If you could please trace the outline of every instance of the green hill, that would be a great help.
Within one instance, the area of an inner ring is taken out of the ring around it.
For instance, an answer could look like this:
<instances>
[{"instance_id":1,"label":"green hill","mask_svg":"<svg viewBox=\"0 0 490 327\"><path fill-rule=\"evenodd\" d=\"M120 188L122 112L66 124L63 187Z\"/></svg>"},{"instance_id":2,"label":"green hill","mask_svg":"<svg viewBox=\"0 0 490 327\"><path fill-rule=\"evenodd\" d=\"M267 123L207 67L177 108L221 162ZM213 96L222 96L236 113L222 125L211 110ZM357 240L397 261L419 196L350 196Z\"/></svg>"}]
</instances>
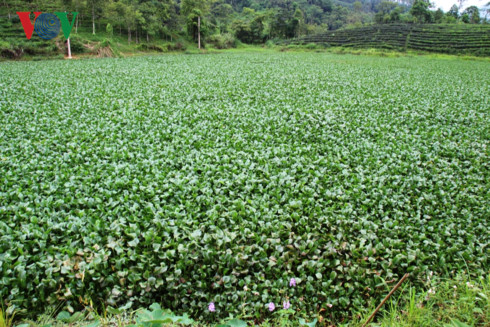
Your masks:
<instances>
[{"instance_id":1,"label":"green hill","mask_svg":"<svg viewBox=\"0 0 490 327\"><path fill-rule=\"evenodd\" d=\"M447 25L431 24L421 25L399 24L387 24L385 25L375 25L353 29L338 30L320 34L308 36L288 41L288 43L295 44L320 43L330 46L355 47L362 48L379 48L405 51L406 50L417 50L455 54L461 53L486 56L490 54L490 25Z\"/></svg>"},{"instance_id":2,"label":"green hill","mask_svg":"<svg viewBox=\"0 0 490 327\"><path fill-rule=\"evenodd\" d=\"M59 52L59 42L57 43L45 40L39 37L34 37L30 40L27 40L19 20L18 19L6 20L0 20L0 58L9 59L15 59L20 58L26 55L33 56L54 56Z\"/></svg>"},{"instance_id":3,"label":"green hill","mask_svg":"<svg viewBox=\"0 0 490 327\"><path fill-rule=\"evenodd\" d=\"M72 54L76 57L96 56L100 57L113 56L118 56L122 54L152 53L185 50L187 46L187 42L181 38L177 38L172 42L168 42L164 40L158 40L151 42L132 43L128 44L126 35L109 35L105 32L100 32L96 35L92 35L90 28L79 28L78 33L73 30L70 36ZM25 33L19 20L16 16L9 20L0 20L0 61L4 60L19 59L39 59L62 58L67 54L66 42L61 32L55 39L45 40L33 33L31 40L26 39Z\"/></svg>"}]
</instances>

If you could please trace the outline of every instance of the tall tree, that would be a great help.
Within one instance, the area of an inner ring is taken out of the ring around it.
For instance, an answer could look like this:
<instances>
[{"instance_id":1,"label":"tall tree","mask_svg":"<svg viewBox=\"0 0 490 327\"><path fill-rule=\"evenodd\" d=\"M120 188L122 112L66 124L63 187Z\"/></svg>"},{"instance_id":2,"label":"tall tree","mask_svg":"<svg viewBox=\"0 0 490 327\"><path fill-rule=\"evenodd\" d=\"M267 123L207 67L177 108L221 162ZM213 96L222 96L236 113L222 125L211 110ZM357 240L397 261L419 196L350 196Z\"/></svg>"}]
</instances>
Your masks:
<instances>
[{"instance_id":1,"label":"tall tree","mask_svg":"<svg viewBox=\"0 0 490 327\"><path fill-rule=\"evenodd\" d=\"M430 3L426 0L415 0L415 1L410 10L410 14L417 19L417 22L422 23L430 23L431 18L431 14L429 10Z\"/></svg>"},{"instance_id":2,"label":"tall tree","mask_svg":"<svg viewBox=\"0 0 490 327\"><path fill-rule=\"evenodd\" d=\"M210 0L182 0L181 5L181 14L184 18L187 23L187 33L194 38L197 38L198 44L198 48L201 48L201 28L202 18L208 13L210 6Z\"/></svg>"},{"instance_id":3,"label":"tall tree","mask_svg":"<svg viewBox=\"0 0 490 327\"><path fill-rule=\"evenodd\" d=\"M464 14L467 14L469 18L469 22L473 24L477 24L480 23L480 13L478 7L474 6L471 6L465 9Z\"/></svg>"},{"instance_id":4,"label":"tall tree","mask_svg":"<svg viewBox=\"0 0 490 327\"><path fill-rule=\"evenodd\" d=\"M437 23L442 23L443 17L444 17L444 13L442 9L440 8L439 7L437 11L435 11L434 16L434 22Z\"/></svg>"},{"instance_id":5,"label":"tall tree","mask_svg":"<svg viewBox=\"0 0 490 327\"><path fill-rule=\"evenodd\" d=\"M88 4L89 4L91 10L92 22L92 34L94 35L96 34L95 23L96 17L96 13L97 13L102 10L102 6L104 5L104 0L88 0Z\"/></svg>"},{"instance_id":6,"label":"tall tree","mask_svg":"<svg viewBox=\"0 0 490 327\"><path fill-rule=\"evenodd\" d=\"M398 7L399 6L395 3L390 1L384 1L380 3L379 3L377 7L377 12L375 15L375 21L380 24L383 23L387 23L391 22L391 14L394 9Z\"/></svg>"},{"instance_id":7,"label":"tall tree","mask_svg":"<svg viewBox=\"0 0 490 327\"><path fill-rule=\"evenodd\" d=\"M125 2L119 1L115 1L117 2L112 2L107 8L107 15L112 18L111 19L112 23L113 21L113 25L118 27L119 29L119 33L121 36L122 32L122 27L125 25L126 21L125 17L126 13L129 9L126 7L128 7Z\"/></svg>"},{"instance_id":8,"label":"tall tree","mask_svg":"<svg viewBox=\"0 0 490 327\"><path fill-rule=\"evenodd\" d=\"M146 34L146 39L148 43L149 37L157 35L161 30L162 32L164 26L164 22L170 18L170 8L172 4L170 1L164 0L140 0L136 7L142 15L144 19L141 27Z\"/></svg>"},{"instance_id":9,"label":"tall tree","mask_svg":"<svg viewBox=\"0 0 490 327\"><path fill-rule=\"evenodd\" d=\"M362 11L362 7L363 7L361 2L359 1L355 1L353 5L353 8L356 13L360 13Z\"/></svg>"},{"instance_id":10,"label":"tall tree","mask_svg":"<svg viewBox=\"0 0 490 327\"><path fill-rule=\"evenodd\" d=\"M343 6L337 5L335 5L327 20L329 29L331 30L335 30L341 28L347 21L349 12L347 8Z\"/></svg>"},{"instance_id":11,"label":"tall tree","mask_svg":"<svg viewBox=\"0 0 490 327\"><path fill-rule=\"evenodd\" d=\"M293 18L291 22L294 33L297 37L300 37L301 31L301 27L303 23L304 25L304 16L302 11L298 8L296 8L294 13Z\"/></svg>"},{"instance_id":12,"label":"tall tree","mask_svg":"<svg viewBox=\"0 0 490 327\"><path fill-rule=\"evenodd\" d=\"M138 37L137 30L138 26L145 24L145 20L142 14L137 7L137 0L124 0L125 4L125 22L127 27L128 35L128 43L131 43L132 39L132 32L135 31L135 41L138 42Z\"/></svg>"},{"instance_id":13,"label":"tall tree","mask_svg":"<svg viewBox=\"0 0 490 327\"><path fill-rule=\"evenodd\" d=\"M459 9L457 5L455 4L454 4L447 13L448 16L451 16L455 18L456 19L460 18L459 17Z\"/></svg>"},{"instance_id":14,"label":"tall tree","mask_svg":"<svg viewBox=\"0 0 490 327\"><path fill-rule=\"evenodd\" d=\"M221 33L227 33L234 15L234 11L232 5L227 3L224 0L220 0L213 3L211 9L211 13L213 17L213 22L215 26L219 31Z\"/></svg>"},{"instance_id":15,"label":"tall tree","mask_svg":"<svg viewBox=\"0 0 490 327\"><path fill-rule=\"evenodd\" d=\"M317 5L311 5L306 8L305 15L306 22L309 24L320 24L324 13L323 9L319 6Z\"/></svg>"},{"instance_id":16,"label":"tall tree","mask_svg":"<svg viewBox=\"0 0 490 327\"><path fill-rule=\"evenodd\" d=\"M79 12L80 13L76 16L75 27L75 33L78 33L78 27L80 23L81 17L83 16L83 12L85 8L85 1L81 0L72 0L72 8L73 8L75 12Z\"/></svg>"}]
</instances>

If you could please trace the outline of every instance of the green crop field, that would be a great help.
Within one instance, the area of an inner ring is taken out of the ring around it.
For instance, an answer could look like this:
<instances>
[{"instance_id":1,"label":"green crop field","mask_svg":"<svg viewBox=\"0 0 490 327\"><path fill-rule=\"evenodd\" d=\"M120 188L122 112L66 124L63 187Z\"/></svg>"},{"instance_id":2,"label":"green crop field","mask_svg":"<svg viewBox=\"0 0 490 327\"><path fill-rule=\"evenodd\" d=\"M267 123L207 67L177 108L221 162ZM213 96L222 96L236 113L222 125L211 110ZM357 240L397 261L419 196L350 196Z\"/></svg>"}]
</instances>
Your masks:
<instances>
[{"instance_id":1,"label":"green crop field","mask_svg":"<svg viewBox=\"0 0 490 327\"><path fill-rule=\"evenodd\" d=\"M474 276L489 273L490 185L489 167L490 123L490 66L488 62L424 57L383 58L315 53L269 53L204 55L174 55L118 59L0 63L0 298L34 314L53 304L78 310L86 305L119 307L131 303L133 308L159 302L164 307L206 320L230 315L266 317L270 301L279 306L288 298L293 309L344 317L358 308L377 303L403 274L410 273L410 281L423 288L428 274L450 277L463 270ZM216 313L208 312L208 303L215 302ZM288 284L295 277L296 287Z\"/></svg>"}]
</instances>

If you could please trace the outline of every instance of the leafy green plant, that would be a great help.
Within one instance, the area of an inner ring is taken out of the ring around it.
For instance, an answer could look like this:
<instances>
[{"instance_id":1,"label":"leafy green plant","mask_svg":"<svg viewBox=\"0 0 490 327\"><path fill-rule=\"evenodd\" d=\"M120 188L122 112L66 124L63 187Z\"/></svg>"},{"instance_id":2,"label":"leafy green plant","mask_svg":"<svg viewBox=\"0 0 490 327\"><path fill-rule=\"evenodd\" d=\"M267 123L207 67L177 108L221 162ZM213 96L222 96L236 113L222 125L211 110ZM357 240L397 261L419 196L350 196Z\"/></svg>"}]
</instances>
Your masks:
<instances>
[{"instance_id":1,"label":"leafy green plant","mask_svg":"<svg viewBox=\"0 0 490 327\"><path fill-rule=\"evenodd\" d=\"M315 319L312 321L311 322L307 322L305 319L301 318L299 320L299 324L300 326L315 327L317 323L317 322L319 320Z\"/></svg>"},{"instance_id":2,"label":"leafy green plant","mask_svg":"<svg viewBox=\"0 0 490 327\"><path fill-rule=\"evenodd\" d=\"M175 316L171 311L162 310L159 304L155 303L150 306L151 311L143 309L138 312L135 318L136 324L131 325L129 326L136 327L159 327L164 324L171 323L177 323L185 326L190 325L195 322L185 314L182 316Z\"/></svg>"},{"instance_id":3,"label":"leafy green plant","mask_svg":"<svg viewBox=\"0 0 490 327\"><path fill-rule=\"evenodd\" d=\"M470 327L469 325L460 321L456 319L454 319L451 324L447 324L446 327Z\"/></svg>"},{"instance_id":4,"label":"leafy green plant","mask_svg":"<svg viewBox=\"0 0 490 327\"><path fill-rule=\"evenodd\" d=\"M396 280L409 271L413 288L425 288L429 270L434 272L433 282L465 270L475 276L488 273L489 214L488 141L486 132L488 104L488 62L420 57L398 58L308 53L225 53L218 55L159 56L94 60L0 63L0 262L0 297L28 310L30 315L61 302L64 311L75 312L90 306L119 308L131 301L135 307L147 307L156 301L176 314L187 313L194 319L217 321L229 317L272 319L267 303L281 304L287 297L294 309L315 318L320 310L333 321L379 302ZM216 313L208 312L209 302L216 303ZM288 288L290 277L296 277L296 287Z\"/></svg>"},{"instance_id":5,"label":"leafy green plant","mask_svg":"<svg viewBox=\"0 0 490 327\"><path fill-rule=\"evenodd\" d=\"M217 325L217 327L246 327L247 325L248 324L244 321L239 319L231 319L225 323Z\"/></svg>"},{"instance_id":6,"label":"leafy green plant","mask_svg":"<svg viewBox=\"0 0 490 327\"><path fill-rule=\"evenodd\" d=\"M76 312L73 314L68 313L70 312L65 311L60 311L55 319L64 323L72 324L73 323L81 320L84 319L84 315L80 312Z\"/></svg>"}]
</instances>

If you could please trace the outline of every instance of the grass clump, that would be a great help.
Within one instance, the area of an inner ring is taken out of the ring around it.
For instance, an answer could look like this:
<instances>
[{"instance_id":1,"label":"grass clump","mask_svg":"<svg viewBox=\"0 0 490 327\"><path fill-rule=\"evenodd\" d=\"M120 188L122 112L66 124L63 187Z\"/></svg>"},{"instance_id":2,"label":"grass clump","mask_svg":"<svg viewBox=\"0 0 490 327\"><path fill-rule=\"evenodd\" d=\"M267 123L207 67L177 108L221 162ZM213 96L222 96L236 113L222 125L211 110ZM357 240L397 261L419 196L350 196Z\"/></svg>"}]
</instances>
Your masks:
<instances>
[{"instance_id":1,"label":"grass clump","mask_svg":"<svg viewBox=\"0 0 490 327\"><path fill-rule=\"evenodd\" d=\"M462 274L453 279L444 279L432 284L430 288L424 292L417 293L416 289L410 286L405 288L402 294L391 299L382 313L378 322L372 326L386 327L391 326L407 326L434 327L488 326L490 322L490 276L481 276L477 278L470 278L467 274Z\"/></svg>"}]
</instances>

